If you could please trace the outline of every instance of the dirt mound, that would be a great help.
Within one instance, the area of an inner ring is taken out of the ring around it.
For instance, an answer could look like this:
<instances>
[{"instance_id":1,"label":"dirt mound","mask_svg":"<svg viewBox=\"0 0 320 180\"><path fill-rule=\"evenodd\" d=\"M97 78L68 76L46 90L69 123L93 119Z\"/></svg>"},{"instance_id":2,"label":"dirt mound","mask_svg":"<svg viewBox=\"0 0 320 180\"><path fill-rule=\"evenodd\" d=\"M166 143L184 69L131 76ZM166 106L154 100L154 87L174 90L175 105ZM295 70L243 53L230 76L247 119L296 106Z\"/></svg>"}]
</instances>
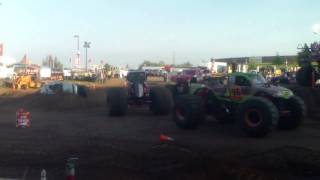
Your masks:
<instances>
[{"instance_id":1,"label":"dirt mound","mask_svg":"<svg viewBox=\"0 0 320 180\"><path fill-rule=\"evenodd\" d=\"M63 110L80 109L85 108L90 105L86 102L86 99L75 95L67 94L47 95L43 95L37 94L30 97L29 96L26 102L26 106L30 108L40 108L46 110L52 111L53 110Z\"/></svg>"},{"instance_id":2,"label":"dirt mound","mask_svg":"<svg viewBox=\"0 0 320 180\"><path fill-rule=\"evenodd\" d=\"M90 91L88 97L84 98L76 95L70 94L65 94L45 95L38 93L30 94L23 96L8 96L0 98L0 105L4 108L18 108L35 109L39 109L47 111L55 111L76 110L80 110L92 108L100 107L104 106L105 94L105 90L101 89L97 89L99 90Z\"/></svg>"}]
</instances>

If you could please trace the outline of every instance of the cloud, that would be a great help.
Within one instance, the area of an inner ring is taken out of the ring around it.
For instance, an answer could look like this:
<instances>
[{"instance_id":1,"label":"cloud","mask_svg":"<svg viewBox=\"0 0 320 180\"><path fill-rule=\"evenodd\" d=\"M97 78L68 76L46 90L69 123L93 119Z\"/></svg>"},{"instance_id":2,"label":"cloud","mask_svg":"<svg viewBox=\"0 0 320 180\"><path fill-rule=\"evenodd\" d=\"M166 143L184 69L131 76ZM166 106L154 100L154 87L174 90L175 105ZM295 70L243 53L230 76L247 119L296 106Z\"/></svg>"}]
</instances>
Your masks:
<instances>
[{"instance_id":1,"label":"cloud","mask_svg":"<svg viewBox=\"0 0 320 180\"><path fill-rule=\"evenodd\" d=\"M313 32L316 34L320 34L320 24L318 23L319 24L314 24L312 28Z\"/></svg>"}]
</instances>

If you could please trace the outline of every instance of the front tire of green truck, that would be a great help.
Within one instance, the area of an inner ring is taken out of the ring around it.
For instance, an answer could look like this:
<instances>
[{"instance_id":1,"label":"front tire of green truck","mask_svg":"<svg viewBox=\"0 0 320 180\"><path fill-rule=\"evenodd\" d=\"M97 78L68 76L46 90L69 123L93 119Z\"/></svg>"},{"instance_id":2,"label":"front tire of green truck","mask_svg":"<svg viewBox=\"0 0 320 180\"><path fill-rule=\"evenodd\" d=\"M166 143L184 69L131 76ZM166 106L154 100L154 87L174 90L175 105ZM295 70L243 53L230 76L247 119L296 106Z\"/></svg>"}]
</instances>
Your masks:
<instances>
[{"instance_id":1,"label":"front tire of green truck","mask_svg":"<svg viewBox=\"0 0 320 180\"><path fill-rule=\"evenodd\" d=\"M304 102L300 97L294 96L290 98L285 102L287 108L289 112L288 115L287 115L280 117L278 125L279 129L286 130L292 130L298 128L301 124L303 120L305 114L306 108Z\"/></svg>"},{"instance_id":2,"label":"front tire of green truck","mask_svg":"<svg viewBox=\"0 0 320 180\"><path fill-rule=\"evenodd\" d=\"M179 127L185 129L195 129L202 121L205 117L204 103L201 97L190 95L182 95L177 97L173 112L173 119L177 125Z\"/></svg>"},{"instance_id":3,"label":"front tire of green truck","mask_svg":"<svg viewBox=\"0 0 320 180\"><path fill-rule=\"evenodd\" d=\"M242 129L248 136L253 137L264 137L270 132L273 122L278 122L279 117L277 108L276 107L273 103L265 99L257 97L254 97L249 99L243 103L239 105L238 110L235 117L237 121Z\"/></svg>"}]
</instances>

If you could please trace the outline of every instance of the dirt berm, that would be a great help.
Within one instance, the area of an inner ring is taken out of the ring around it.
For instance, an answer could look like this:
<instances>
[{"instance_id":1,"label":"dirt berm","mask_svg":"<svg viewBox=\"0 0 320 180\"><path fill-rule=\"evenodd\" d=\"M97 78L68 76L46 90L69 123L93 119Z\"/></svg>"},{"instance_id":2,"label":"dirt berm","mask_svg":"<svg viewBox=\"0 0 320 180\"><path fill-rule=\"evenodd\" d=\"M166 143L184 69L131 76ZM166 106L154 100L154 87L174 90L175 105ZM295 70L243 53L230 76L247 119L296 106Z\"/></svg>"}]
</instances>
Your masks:
<instances>
[{"instance_id":1,"label":"dirt berm","mask_svg":"<svg viewBox=\"0 0 320 180\"><path fill-rule=\"evenodd\" d=\"M11 108L39 109L46 111L56 111L75 110L79 110L92 108L104 106L105 100L105 89L98 89L90 91L88 97L84 98L76 95L70 94L63 94L65 93L50 95L45 95L38 93L27 94L22 96L9 95L0 97L0 105L2 109Z\"/></svg>"}]
</instances>

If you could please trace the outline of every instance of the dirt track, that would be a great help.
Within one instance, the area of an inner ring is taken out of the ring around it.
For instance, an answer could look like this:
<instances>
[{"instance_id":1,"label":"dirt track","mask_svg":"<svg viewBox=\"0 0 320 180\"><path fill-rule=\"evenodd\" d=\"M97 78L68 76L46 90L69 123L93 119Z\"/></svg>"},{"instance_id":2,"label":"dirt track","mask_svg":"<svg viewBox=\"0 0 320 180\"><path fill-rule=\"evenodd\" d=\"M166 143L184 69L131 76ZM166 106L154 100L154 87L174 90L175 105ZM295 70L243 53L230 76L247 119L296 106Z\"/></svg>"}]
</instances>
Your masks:
<instances>
[{"instance_id":1,"label":"dirt track","mask_svg":"<svg viewBox=\"0 0 320 180\"><path fill-rule=\"evenodd\" d=\"M269 137L262 139L252 139L245 137L234 125L221 125L209 118L198 130L188 131L178 129L169 117L156 117L149 113L147 108L131 108L127 116L122 118L108 117L105 112L104 103L104 87L95 87L102 89L92 90L87 100L78 97L62 95L58 96L43 96L37 95L32 91L1 94L0 105L1 120L0 125L1 129L0 158L0 177L32 179L39 179L41 169L45 168L48 173L48 179L64 179L65 171L65 161L68 157L75 156L79 158L77 170L77 179L260 179L304 179L311 178L320 179L320 146L319 142L320 134L320 123L309 118L298 131L286 132L275 130ZM15 112L17 107L24 107L31 112L31 127L24 129L15 128ZM161 131L177 140L168 144L160 144L159 137ZM57 99L63 99L59 103Z\"/></svg>"}]
</instances>

